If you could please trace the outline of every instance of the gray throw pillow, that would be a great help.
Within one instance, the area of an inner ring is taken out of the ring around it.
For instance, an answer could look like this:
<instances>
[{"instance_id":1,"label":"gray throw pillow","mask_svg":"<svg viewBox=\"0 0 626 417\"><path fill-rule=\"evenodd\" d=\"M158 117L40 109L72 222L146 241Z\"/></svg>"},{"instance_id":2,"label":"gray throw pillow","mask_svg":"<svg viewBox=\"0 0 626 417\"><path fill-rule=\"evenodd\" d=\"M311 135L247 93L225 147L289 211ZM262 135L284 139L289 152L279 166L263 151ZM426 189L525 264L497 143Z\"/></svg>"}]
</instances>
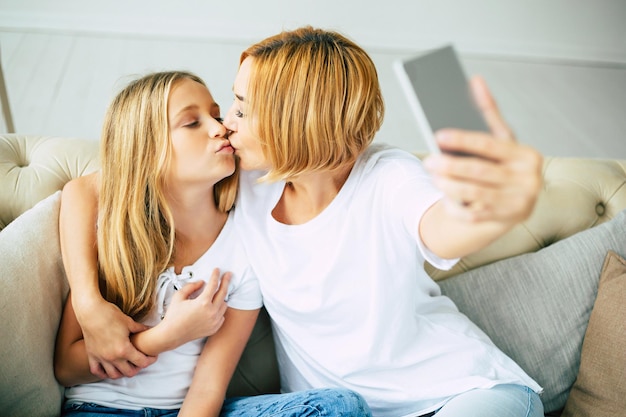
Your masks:
<instances>
[{"instance_id":1,"label":"gray throw pillow","mask_svg":"<svg viewBox=\"0 0 626 417\"><path fill-rule=\"evenodd\" d=\"M469 271L439 282L443 292L452 299L463 312L489 335L496 345L513 359L545 389L542 398L546 412L562 409L577 375L580 363L582 343L596 295L601 271L607 252L611 250L621 255L626 255L626 211L622 211L611 221L578 233L534 253L530 253L503 260Z\"/></svg>"}]
</instances>

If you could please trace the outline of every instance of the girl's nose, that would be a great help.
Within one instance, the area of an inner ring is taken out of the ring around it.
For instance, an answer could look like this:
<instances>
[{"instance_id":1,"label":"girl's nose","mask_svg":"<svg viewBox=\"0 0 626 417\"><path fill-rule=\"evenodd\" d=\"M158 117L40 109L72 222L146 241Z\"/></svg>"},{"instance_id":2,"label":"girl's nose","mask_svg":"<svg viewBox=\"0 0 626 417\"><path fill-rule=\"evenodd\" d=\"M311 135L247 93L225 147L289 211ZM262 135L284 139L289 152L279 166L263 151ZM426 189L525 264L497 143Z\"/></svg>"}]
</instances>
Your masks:
<instances>
[{"instance_id":1,"label":"girl's nose","mask_svg":"<svg viewBox=\"0 0 626 417\"><path fill-rule=\"evenodd\" d=\"M228 130L222 123L224 119L218 118L214 118L213 122L209 123L209 136L212 137L224 137L226 134Z\"/></svg>"}]
</instances>

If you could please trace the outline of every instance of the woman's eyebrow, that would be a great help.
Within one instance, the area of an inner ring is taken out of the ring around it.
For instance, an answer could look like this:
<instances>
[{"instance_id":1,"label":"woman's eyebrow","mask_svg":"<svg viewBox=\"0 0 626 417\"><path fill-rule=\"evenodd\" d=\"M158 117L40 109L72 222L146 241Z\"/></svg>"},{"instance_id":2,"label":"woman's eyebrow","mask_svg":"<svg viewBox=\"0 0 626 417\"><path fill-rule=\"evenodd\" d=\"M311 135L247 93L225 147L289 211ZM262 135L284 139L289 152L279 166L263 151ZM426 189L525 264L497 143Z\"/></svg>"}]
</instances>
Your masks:
<instances>
[{"instance_id":1,"label":"woman's eyebrow","mask_svg":"<svg viewBox=\"0 0 626 417\"><path fill-rule=\"evenodd\" d=\"M240 101L243 102L245 101L243 96L236 94L235 93L235 97Z\"/></svg>"}]
</instances>

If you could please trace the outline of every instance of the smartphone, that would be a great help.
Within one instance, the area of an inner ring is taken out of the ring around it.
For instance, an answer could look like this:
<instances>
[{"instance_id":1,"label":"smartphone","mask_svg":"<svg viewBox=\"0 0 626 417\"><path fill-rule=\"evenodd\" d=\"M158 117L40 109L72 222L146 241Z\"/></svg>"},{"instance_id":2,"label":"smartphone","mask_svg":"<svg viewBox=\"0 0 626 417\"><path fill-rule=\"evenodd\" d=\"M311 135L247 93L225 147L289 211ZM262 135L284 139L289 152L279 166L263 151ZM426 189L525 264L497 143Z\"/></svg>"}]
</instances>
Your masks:
<instances>
[{"instance_id":1,"label":"smartphone","mask_svg":"<svg viewBox=\"0 0 626 417\"><path fill-rule=\"evenodd\" d=\"M473 99L467 79L456 52L452 45L448 45L423 54L394 62L395 72L408 101L410 109L416 120L418 127L423 135L431 152L441 152L435 141L434 132L443 128L456 128L466 130L489 132L488 127L479 109Z\"/></svg>"}]
</instances>

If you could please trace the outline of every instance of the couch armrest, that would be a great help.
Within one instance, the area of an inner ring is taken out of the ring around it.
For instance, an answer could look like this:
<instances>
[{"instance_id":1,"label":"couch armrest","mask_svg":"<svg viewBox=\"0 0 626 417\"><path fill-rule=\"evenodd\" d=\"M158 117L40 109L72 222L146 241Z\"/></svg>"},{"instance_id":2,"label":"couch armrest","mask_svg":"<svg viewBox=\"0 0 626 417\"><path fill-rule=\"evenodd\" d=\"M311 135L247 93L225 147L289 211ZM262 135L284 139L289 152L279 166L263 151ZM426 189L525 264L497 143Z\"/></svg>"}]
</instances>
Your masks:
<instances>
[{"instance_id":1,"label":"couch armrest","mask_svg":"<svg viewBox=\"0 0 626 417\"><path fill-rule=\"evenodd\" d=\"M82 139L45 136L22 135L15 134L2 134L0 138L0 230L29 208L58 190L62 189L65 183L72 179L98 169L98 160L99 142Z\"/></svg>"}]
</instances>

